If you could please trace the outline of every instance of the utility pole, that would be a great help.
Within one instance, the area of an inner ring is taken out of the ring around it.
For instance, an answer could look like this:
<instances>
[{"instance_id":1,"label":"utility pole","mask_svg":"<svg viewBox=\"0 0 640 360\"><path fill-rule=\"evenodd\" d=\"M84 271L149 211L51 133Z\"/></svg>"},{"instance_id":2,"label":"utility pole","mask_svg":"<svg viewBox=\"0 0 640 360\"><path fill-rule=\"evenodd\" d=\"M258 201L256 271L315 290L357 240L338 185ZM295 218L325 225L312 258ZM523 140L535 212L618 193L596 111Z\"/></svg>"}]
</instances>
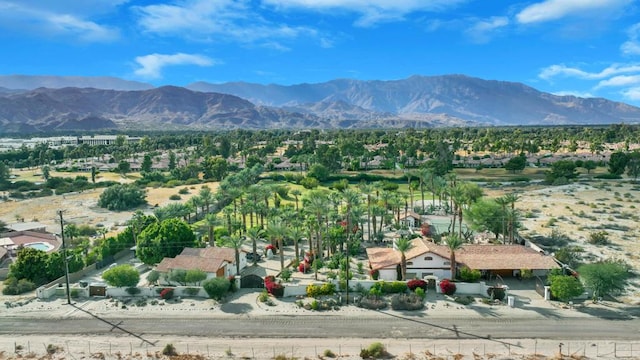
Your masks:
<instances>
[{"instance_id":1,"label":"utility pole","mask_svg":"<svg viewBox=\"0 0 640 360\"><path fill-rule=\"evenodd\" d=\"M63 214L63 210L58 210L57 213L59 216L60 225L61 229L61 234L63 254L64 263L65 269L66 291L67 302L70 306L71 303L70 294L69 273L67 253L67 248L65 240Z\"/></svg>"}]
</instances>

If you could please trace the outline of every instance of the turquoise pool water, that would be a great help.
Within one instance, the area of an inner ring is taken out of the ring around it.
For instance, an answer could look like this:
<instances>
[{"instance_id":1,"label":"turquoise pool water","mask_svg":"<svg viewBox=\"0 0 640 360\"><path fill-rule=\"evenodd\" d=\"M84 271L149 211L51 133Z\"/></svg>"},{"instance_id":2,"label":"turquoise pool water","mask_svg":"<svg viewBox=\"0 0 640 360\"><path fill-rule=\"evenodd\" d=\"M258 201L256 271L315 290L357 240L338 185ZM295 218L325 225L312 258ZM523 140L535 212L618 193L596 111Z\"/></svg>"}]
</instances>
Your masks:
<instances>
[{"instance_id":1,"label":"turquoise pool water","mask_svg":"<svg viewBox=\"0 0 640 360\"><path fill-rule=\"evenodd\" d=\"M30 243L23 245L26 247L34 248L35 249L45 251L49 251L54 248L53 247L52 245L47 243L41 242L33 242L35 243Z\"/></svg>"}]
</instances>

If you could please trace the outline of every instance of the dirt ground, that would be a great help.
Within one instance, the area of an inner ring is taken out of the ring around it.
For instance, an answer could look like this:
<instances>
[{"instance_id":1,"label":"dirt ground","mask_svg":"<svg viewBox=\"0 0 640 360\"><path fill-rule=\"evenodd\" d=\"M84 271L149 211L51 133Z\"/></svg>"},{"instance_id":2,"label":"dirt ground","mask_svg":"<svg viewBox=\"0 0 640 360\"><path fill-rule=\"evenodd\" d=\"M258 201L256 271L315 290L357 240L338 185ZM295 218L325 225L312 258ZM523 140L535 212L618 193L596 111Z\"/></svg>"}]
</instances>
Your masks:
<instances>
[{"instance_id":1,"label":"dirt ground","mask_svg":"<svg viewBox=\"0 0 640 360\"><path fill-rule=\"evenodd\" d=\"M488 340L425 340L340 338L268 339L181 337L166 336L141 340L131 337L114 335L110 336L17 336L10 338L0 338L0 360L33 358L42 359L163 359L186 360L223 359L284 359L361 359L360 351L376 342L381 342L389 356L384 358L441 360L450 359L529 359L533 360L556 359L593 359L636 358L632 356L637 354L640 343L620 343L588 340L578 341L520 339ZM173 345L177 354L171 357L162 355L163 349L169 344Z\"/></svg>"},{"instance_id":2,"label":"dirt ground","mask_svg":"<svg viewBox=\"0 0 640 360\"><path fill-rule=\"evenodd\" d=\"M638 226L640 202L640 185L619 181L591 181L561 186L541 188L537 186L529 190L521 191L517 188L497 191L488 191L489 195L495 196L514 191L519 193L520 197L515 206L520 210L522 227L518 232L526 238L539 235L550 236L554 229L566 235L570 240L570 246L578 246L584 249L583 258L590 261L610 259L622 259L631 265L640 274L640 227ZM627 294L619 299L630 304L640 304L640 282L636 279L632 279ZM590 233L605 231L610 245L593 245L588 243Z\"/></svg>"},{"instance_id":3,"label":"dirt ground","mask_svg":"<svg viewBox=\"0 0 640 360\"><path fill-rule=\"evenodd\" d=\"M100 195L105 189L93 189L80 192L40 198L20 200L13 200L0 203L0 219L10 224L17 222L17 218L26 221L37 221L47 225L47 230L54 233L59 233L60 229L57 213L60 209L64 210L64 217L66 221L78 224L96 225L101 224L108 229L115 229L130 219L133 211L114 212L98 207L97 203ZM216 191L219 183L208 183L170 188L148 188L146 200L149 206L140 209L146 213L151 213L156 205L161 207L173 202L186 202L194 195L198 194L202 186L208 186L212 191ZM181 200L169 200L170 196L178 193L181 188L186 188L189 194L179 194Z\"/></svg>"}]
</instances>

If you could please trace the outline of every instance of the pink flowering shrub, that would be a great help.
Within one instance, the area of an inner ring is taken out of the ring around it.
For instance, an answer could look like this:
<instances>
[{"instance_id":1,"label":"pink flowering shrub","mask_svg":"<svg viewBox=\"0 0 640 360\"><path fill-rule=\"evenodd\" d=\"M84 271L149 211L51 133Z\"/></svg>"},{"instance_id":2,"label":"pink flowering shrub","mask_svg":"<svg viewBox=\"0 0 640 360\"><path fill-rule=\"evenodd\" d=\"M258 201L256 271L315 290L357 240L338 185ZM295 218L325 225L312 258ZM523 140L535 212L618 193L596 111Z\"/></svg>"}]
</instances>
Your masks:
<instances>
[{"instance_id":1,"label":"pink flowering shrub","mask_svg":"<svg viewBox=\"0 0 640 360\"><path fill-rule=\"evenodd\" d=\"M299 272L303 273L307 273L310 269L311 267L309 263L305 261L303 262L301 262L298 267Z\"/></svg>"},{"instance_id":2,"label":"pink flowering shrub","mask_svg":"<svg viewBox=\"0 0 640 360\"><path fill-rule=\"evenodd\" d=\"M162 299L167 300L172 298L174 294L174 289L172 288L164 288L160 293L161 300Z\"/></svg>"},{"instance_id":3,"label":"pink flowering shrub","mask_svg":"<svg viewBox=\"0 0 640 360\"><path fill-rule=\"evenodd\" d=\"M379 270L377 269L373 269L368 272L373 280L378 280L379 278Z\"/></svg>"},{"instance_id":4,"label":"pink flowering shrub","mask_svg":"<svg viewBox=\"0 0 640 360\"><path fill-rule=\"evenodd\" d=\"M441 292L447 295L453 295L456 291L456 284L447 279L445 279L441 281L439 287L440 285Z\"/></svg>"},{"instance_id":5,"label":"pink flowering shrub","mask_svg":"<svg viewBox=\"0 0 640 360\"><path fill-rule=\"evenodd\" d=\"M421 279L412 279L407 282L407 286L411 291L415 291L417 288L421 288L426 291L427 287L427 282Z\"/></svg>"},{"instance_id":6,"label":"pink flowering shrub","mask_svg":"<svg viewBox=\"0 0 640 360\"><path fill-rule=\"evenodd\" d=\"M265 288L269 294L273 295L273 296L278 298L284 296L284 286L280 283L276 282L275 277L271 275L266 277L265 278L264 282L265 284Z\"/></svg>"},{"instance_id":7,"label":"pink flowering shrub","mask_svg":"<svg viewBox=\"0 0 640 360\"><path fill-rule=\"evenodd\" d=\"M265 250L265 254L269 255L269 251L271 251L271 253L275 255L277 252L276 247L274 245L270 244L266 246Z\"/></svg>"}]
</instances>

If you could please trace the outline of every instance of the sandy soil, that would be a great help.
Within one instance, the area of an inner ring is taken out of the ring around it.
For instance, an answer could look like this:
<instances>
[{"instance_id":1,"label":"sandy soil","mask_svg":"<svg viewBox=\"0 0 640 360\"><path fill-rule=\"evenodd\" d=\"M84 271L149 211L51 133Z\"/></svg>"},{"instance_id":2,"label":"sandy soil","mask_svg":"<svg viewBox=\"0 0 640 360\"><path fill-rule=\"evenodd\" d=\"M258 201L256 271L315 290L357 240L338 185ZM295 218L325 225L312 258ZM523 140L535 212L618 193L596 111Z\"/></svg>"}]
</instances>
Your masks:
<instances>
[{"instance_id":1,"label":"sandy soil","mask_svg":"<svg viewBox=\"0 0 640 360\"><path fill-rule=\"evenodd\" d=\"M549 236L554 229L568 236L571 241L570 244L584 248L583 256L585 260L592 261L611 259L622 259L631 265L640 274L640 227L638 226L640 202L640 186L620 181L599 182L595 181L590 183L580 183L522 191L516 206L522 213L520 234L526 238L538 235ZM640 284L637 279L632 279L627 294L619 299L628 303L640 304ZM589 234L600 231L606 231L610 245L593 245L588 243ZM492 195L499 195L505 191L491 191Z\"/></svg>"},{"instance_id":2,"label":"sandy soil","mask_svg":"<svg viewBox=\"0 0 640 360\"><path fill-rule=\"evenodd\" d=\"M632 358L628 354L638 354L638 342L621 344L607 341L593 341L586 339L582 341L519 339L507 339L491 341L469 340L430 340L331 338L278 339L215 338L166 336L150 338L148 343L132 337L114 335L109 337L101 336L17 336L10 338L0 338L0 360L33 358L50 359L164 359L185 360L224 359L355 359L360 359L360 351L379 341L385 348L390 358L411 360L416 359L442 360L449 359L495 359L528 359L532 360L557 359L613 359L621 357ZM179 355L170 357L162 355L163 348L168 344L172 344ZM52 354L44 356L46 348L51 348ZM559 356L559 343L563 353Z\"/></svg>"},{"instance_id":3,"label":"sandy soil","mask_svg":"<svg viewBox=\"0 0 640 360\"><path fill-rule=\"evenodd\" d=\"M0 219L8 223L14 223L20 218L26 221L38 221L46 225L49 232L60 233L59 222L56 212L60 209L64 209L64 217L66 221L81 224L95 225L101 224L110 229L122 224L129 220L133 211L113 212L97 206L98 198L105 189L94 189L81 192L41 198L2 202L0 208ZM214 192L217 188L219 183L209 183L169 188L147 188L147 199L149 206L141 209L146 213L152 213L154 205L164 206L172 202L185 202L194 195L198 193L201 187L206 185ZM178 193L181 188L188 188L189 194L180 194L181 200L169 200L170 196Z\"/></svg>"}]
</instances>

